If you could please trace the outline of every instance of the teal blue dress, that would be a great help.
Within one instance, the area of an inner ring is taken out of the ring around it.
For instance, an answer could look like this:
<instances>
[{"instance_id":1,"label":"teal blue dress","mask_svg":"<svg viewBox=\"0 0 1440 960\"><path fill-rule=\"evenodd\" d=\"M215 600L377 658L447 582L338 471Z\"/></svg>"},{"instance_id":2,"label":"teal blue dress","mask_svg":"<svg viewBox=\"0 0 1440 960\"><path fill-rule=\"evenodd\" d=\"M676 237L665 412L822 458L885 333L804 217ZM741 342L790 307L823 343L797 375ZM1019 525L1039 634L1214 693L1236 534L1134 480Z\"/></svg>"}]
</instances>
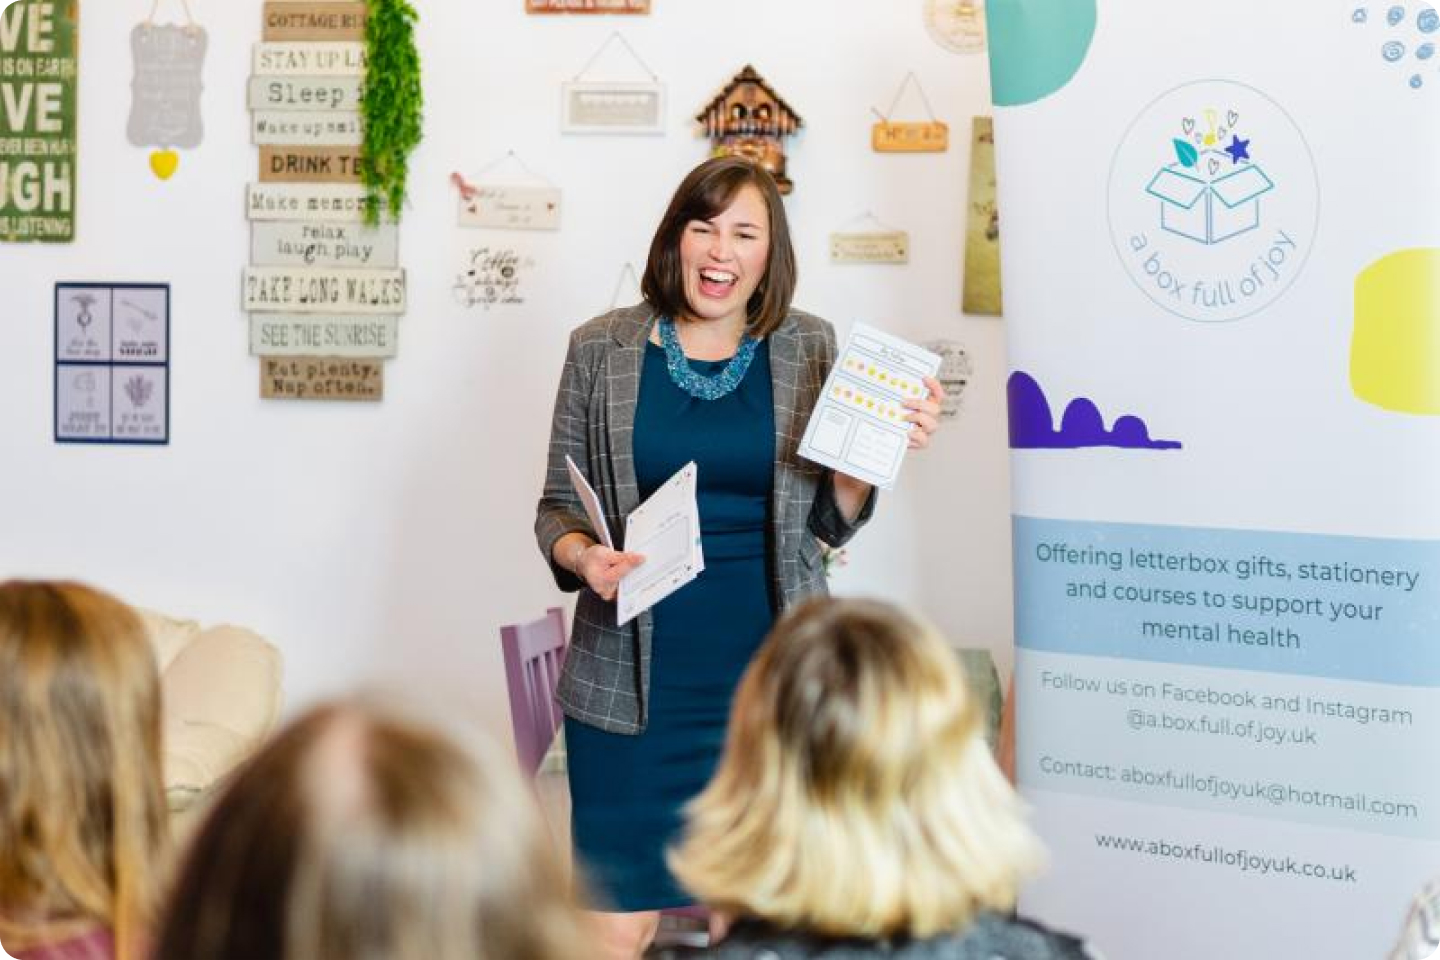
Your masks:
<instances>
[{"instance_id":1,"label":"teal blue dress","mask_svg":"<svg viewBox=\"0 0 1440 960\"><path fill-rule=\"evenodd\" d=\"M654 607L649 721L643 733L633 736L611 733L567 718L565 722L572 801L572 832L577 856L599 908L620 911L653 910L690 903L666 869L663 851L678 838L683 806L707 784L719 758L732 697L741 676L775 619L766 548L775 455L774 414L768 341L762 341L743 380L734 392L714 400L695 399L674 385L667 371L664 351L653 343L646 346L634 426L634 463L641 497L646 498L689 461L697 463L697 494L705 569L699 577ZM726 363L690 360L691 367L706 376L718 373Z\"/></svg>"}]
</instances>

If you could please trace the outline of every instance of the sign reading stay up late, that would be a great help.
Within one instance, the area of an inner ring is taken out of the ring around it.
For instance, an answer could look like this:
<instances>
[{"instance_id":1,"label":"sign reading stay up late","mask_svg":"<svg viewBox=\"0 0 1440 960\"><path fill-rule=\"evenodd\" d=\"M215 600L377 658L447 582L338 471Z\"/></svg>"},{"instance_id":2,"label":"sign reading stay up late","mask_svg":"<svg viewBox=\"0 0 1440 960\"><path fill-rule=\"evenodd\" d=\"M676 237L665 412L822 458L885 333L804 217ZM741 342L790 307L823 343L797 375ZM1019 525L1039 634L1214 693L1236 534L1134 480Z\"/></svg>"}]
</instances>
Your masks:
<instances>
[{"instance_id":1,"label":"sign reading stay up late","mask_svg":"<svg viewBox=\"0 0 1440 960\"><path fill-rule=\"evenodd\" d=\"M33 241L66 242L74 239L74 223L77 144L76 121L78 0L17 0L0 11L0 241Z\"/></svg>"}]
</instances>

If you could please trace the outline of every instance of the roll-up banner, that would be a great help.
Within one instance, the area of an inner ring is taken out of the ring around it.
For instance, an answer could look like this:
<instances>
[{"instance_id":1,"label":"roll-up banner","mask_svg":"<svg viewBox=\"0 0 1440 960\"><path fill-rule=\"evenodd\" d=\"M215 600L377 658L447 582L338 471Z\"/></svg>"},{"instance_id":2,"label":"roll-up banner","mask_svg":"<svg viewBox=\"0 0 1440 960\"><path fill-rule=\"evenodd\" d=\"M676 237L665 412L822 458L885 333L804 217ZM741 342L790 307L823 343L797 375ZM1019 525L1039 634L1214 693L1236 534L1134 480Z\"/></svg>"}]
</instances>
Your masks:
<instances>
[{"instance_id":1,"label":"roll-up banner","mask_svg":"<svg viewBox=\"0 0 1440 960\"><path fill-rule=\"evenodd\" d=\"M1440 17L1432 3L1317 0L991 0L988 4L1005 302L1009 336L1020 783L1051 852L1051 870L1022 904L1026 911L1089 935L1108 959L1383 958L1398 933L1409 896L1440 869L1440 114Z\"/></svg>"}]
</instances>

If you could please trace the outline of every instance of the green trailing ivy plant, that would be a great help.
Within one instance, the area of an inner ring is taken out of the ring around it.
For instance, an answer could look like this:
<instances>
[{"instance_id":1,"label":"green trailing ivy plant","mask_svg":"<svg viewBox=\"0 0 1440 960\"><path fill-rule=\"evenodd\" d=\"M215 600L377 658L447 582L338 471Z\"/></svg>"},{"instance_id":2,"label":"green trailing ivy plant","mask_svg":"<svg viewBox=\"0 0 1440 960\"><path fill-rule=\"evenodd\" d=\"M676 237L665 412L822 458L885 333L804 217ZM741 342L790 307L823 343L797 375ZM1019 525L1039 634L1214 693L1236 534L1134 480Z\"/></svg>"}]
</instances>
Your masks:
<instances>
[{"instance_id":1,"label":"green trailing ivy plant","mask_svg":"<svg viewBox=\"0 0 1440 960\"><path fill-rule=\"evenodd\" d=\"M423 97L420 56L414 37L414 25L419 16L409 0L367 0L366 45L367 64L361 103L364 132L361 168L366 191L365 218L369 225L378 224L383 209L391 220L398 220L406 198L410 155L421 139Z\"/></svg>"}]
</instances>

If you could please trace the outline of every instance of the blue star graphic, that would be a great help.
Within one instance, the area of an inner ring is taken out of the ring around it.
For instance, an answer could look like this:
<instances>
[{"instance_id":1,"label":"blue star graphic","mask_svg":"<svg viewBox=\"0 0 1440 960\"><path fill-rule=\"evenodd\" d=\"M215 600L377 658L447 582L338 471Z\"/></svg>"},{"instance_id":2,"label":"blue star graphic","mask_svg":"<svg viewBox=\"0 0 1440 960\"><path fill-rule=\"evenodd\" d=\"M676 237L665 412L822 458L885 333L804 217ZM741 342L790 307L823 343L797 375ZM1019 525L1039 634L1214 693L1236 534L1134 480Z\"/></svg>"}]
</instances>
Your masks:
<instances>
[{"instance_id":1,"label":"blue star graphic","mask_svg":"<svg viewBox=\"0 0 1440 960\"><path fill-rule=\"evenodd\" d=\"M1250 159L1248 148L1250 144L1251 140L1242 140L1236 135L1232 137L1232 143L1225 148L1225 152L1229 153L1232 159L1232 163L1238 164L1241 159Z\"/></svg>"}]
</instances>

